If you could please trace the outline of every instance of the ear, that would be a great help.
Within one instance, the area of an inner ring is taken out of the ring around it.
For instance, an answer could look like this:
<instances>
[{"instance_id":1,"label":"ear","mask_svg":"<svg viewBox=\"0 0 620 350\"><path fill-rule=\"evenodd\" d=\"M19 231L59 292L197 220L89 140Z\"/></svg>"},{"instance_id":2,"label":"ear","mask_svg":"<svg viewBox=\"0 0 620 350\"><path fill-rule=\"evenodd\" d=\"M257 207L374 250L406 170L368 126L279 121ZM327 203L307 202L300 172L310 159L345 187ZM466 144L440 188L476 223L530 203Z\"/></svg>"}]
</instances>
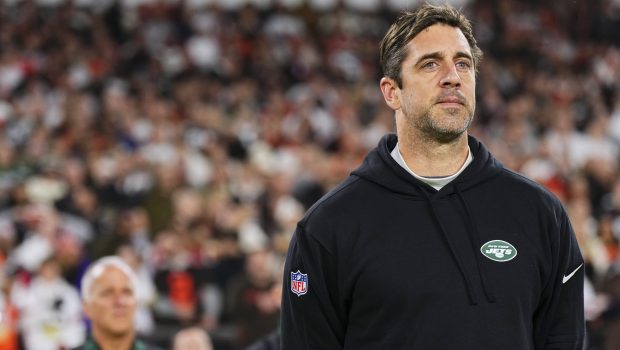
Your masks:
<instances>
[{"instance_id":1,"label":"ear","mask_svg":"<svg viewBox=\"0 0 620 350\"><path fill-rule=\"evenodd\" d=\"M382 92L384 99L386 103L391 109L396 110L400 109L400 89L397 83L392 79L387 77L383 77L380 81L380 88Z\"/></svg>"},{"instance_id":2,"label":"ear","mask_svg":"<svg viewBox=\"0 0 620 350\"><path fill-rule=\"evenodd\" d=\"M92 312L90 308L88 303L84 301L82 303L82 309L85 316L87 316L88 319L92 319L91 314L92 316Z\"/></svg>"}]
</instances>

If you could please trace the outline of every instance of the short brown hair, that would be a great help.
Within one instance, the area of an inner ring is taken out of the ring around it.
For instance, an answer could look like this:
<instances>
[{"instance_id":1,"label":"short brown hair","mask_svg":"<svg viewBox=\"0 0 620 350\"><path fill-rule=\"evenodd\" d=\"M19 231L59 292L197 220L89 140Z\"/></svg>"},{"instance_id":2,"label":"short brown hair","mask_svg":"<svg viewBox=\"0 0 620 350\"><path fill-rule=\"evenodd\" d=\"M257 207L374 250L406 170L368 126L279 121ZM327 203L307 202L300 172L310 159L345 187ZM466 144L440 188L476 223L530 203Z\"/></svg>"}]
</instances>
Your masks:
<instances>
[{"instance_id":1,"label":"short brown hair","mask_svg":"<svg viewBox=\"0 0 620 350\"><path fill-rule=\"evenodd\" d=\"M482 57L482 52L478 46L474 37L470 21L460 12L453 7L448 5L440 6L426 4L413 12L407 11L402 13L391 26L381 42L380 49L380 60L384 76L395 80L400 88L402 87L401 70L402 63L407 55L406 45L423 30L435 24L439 23L459 28L464 35L468 42L471 50L474 66L477 71L478 64Z\"/></svg>"}]
</instances>

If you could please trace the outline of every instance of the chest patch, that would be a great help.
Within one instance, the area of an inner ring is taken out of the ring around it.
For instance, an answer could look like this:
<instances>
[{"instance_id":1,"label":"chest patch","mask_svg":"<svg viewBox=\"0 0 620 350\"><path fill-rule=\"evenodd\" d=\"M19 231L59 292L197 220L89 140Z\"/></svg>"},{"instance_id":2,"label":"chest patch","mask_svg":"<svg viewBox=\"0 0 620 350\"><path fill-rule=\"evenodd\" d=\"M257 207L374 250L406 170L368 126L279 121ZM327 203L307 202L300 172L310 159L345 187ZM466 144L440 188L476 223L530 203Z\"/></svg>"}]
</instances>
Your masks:
<instances>
[{"instance_id":1,"label":"chest patch","mask_svg":"<svg viewBox=\"0 0 620 350\"><path fill-rule=\"evenodd\" d=\"M483 255L488 258L494 261L499 262L505 262L509 261L513 259L517 256L517 251L515 247L511 244L505 241L501 240L492 240L482 245L480 250Z\"/></svg>"}]
</instances>

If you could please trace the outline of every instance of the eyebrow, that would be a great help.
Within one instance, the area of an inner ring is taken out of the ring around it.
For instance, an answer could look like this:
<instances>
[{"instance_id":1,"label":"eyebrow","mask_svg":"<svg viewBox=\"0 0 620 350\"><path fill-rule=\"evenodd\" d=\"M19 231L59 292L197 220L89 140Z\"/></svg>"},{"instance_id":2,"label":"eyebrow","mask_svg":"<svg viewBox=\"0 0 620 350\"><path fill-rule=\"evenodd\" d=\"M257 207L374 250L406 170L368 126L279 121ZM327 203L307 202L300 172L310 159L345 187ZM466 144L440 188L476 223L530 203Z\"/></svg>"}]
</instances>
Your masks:
<instances>
[{"instance_id":1,"label":"eyebrow","mask_svg":"<svg viewBox=\"0 0 620 350\"><path fill-rule=\"evenodd\" d=\"M416 67L418 65L425 60L430 59L441 59L445 57L444 53L437 51L438 52L434 52L422 55L415 63ZM465 58L471 60L469 61L473 61L473 60L472 56L468 53L463 51L459 51L455 53L454 58Z\"/></svg>"}]
</instances>

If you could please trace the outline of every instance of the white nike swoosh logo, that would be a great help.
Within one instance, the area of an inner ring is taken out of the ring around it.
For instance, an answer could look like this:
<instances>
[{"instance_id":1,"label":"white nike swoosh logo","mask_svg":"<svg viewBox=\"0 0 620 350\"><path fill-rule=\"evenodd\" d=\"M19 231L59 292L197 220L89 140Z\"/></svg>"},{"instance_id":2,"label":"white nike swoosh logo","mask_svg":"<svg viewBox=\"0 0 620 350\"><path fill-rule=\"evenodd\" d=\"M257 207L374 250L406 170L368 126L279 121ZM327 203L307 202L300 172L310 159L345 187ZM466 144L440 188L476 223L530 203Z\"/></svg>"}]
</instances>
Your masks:
<instances>
[{"instance_id":1,"label":"white nike swoosh logo","mask_svg":"<svg viewBox=\"0 0 620 350\"><path fill-rule=\"evenodd\" d=\"M584 265L582 264L580 264L575 270L568 275L563 276L562 282L563 284L567 282L570 278L572 278L575 273Z\"/></svg>"}]
</instances>

